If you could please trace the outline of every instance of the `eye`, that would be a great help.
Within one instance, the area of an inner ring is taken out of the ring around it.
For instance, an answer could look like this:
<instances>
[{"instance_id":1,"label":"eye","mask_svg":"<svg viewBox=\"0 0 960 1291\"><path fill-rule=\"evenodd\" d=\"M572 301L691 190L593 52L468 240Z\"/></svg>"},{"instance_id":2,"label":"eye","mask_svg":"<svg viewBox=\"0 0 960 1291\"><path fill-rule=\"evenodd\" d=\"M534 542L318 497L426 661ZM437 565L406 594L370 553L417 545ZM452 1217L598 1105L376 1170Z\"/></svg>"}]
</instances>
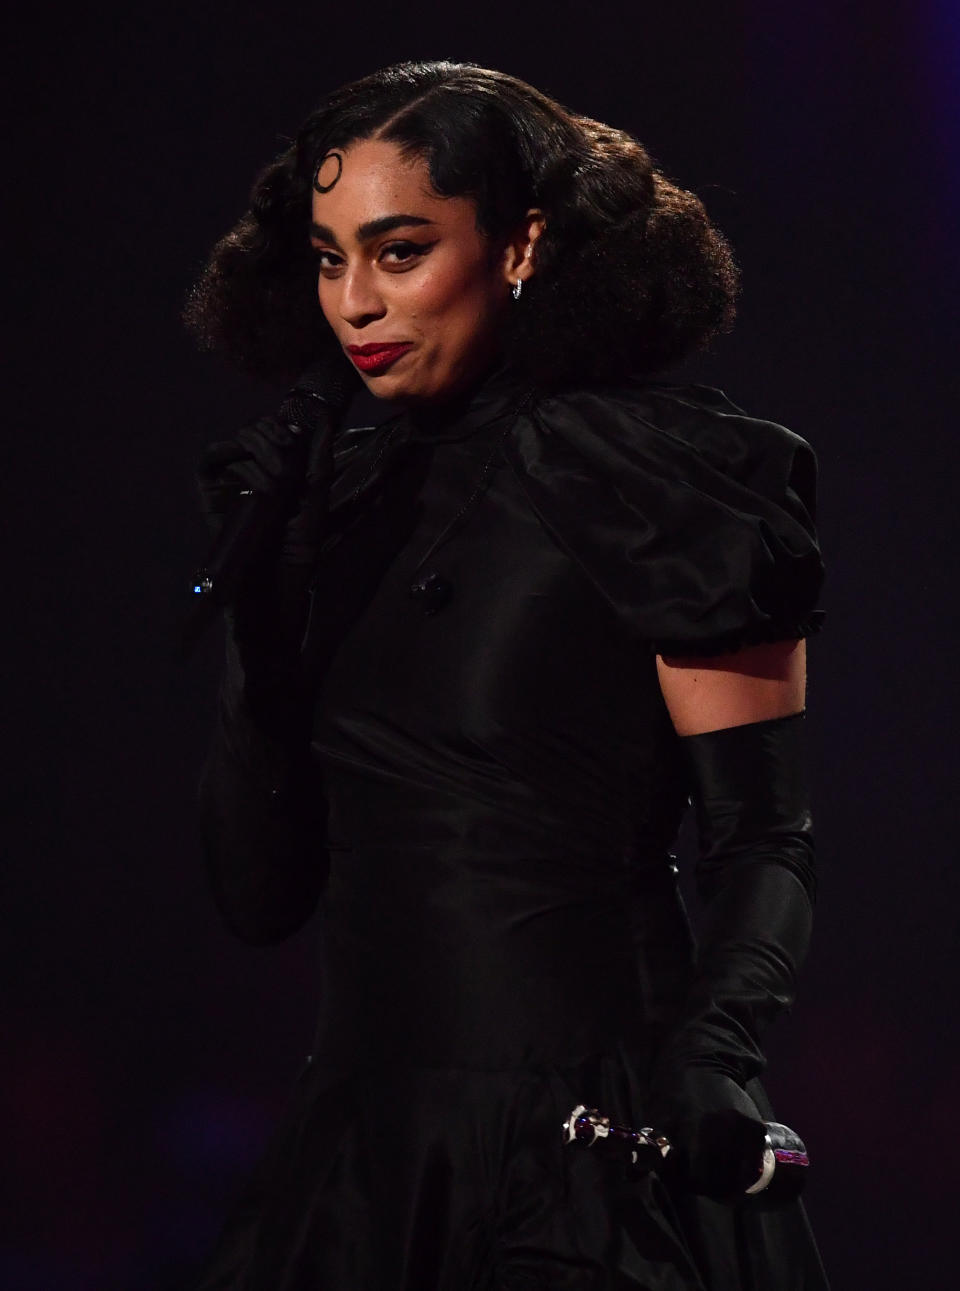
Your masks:
<instances>
[{"instance_id":1,"label":"eye","mask_svg":"<svg viewBox=\"0 0 960 1291\"><path fill-rule=\"evenodd\" d=\"M424 244L410 241L397 241L389 244L382 249L380 259L389 266L393 265L397 266L410 267L420 258L428 253L435 244L434 242Z\"/></svg>"},{"instance_id":2,"label":"eye","mask_svg":"<svg viewBox=\"0 0 960 1291\"><path fill-rule=\"evenodd\" d=\"M312 249L312 257L314 262L318 269L325 271L336 270L342 267L342 259L333 252L314 247Z\"/></svg>"}]
</instances>

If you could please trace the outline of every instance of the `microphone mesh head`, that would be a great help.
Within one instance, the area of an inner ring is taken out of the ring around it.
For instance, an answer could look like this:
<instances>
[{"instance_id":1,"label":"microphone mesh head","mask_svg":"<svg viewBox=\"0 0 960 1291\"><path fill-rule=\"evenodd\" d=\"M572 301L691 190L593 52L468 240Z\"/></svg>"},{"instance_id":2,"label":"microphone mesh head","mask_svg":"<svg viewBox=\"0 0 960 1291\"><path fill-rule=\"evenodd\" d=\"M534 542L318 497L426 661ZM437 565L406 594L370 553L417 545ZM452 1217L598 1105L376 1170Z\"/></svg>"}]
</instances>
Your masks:
<instances>
[{"instance_id":1,"label":"microphone mesh head","mask_svg":"<svg viewBox=\"0 0 960 1291\"><path fill-rule=\"evenodd\" d=\"M310 432L317 428L319 424L330 417L332 411L326 399L318 395L312 396L295 388L289 392L284 399L278 412L279 419L290 427Z\"/></svg>"},{"instance_id":2,"label":"microphone mesh head","mask_svg":"<svg viewBox=\"0 0 960 1291\"><path fill-rule=\"evenodd\" d=\"M309 408L312 400L321 400L327 405L329 412L337 414L344 411L359 383L359 376L339 350L321 358L307 368L298 379L286 399L297 403L298 409Z\"/></svg>"}]
</instances>

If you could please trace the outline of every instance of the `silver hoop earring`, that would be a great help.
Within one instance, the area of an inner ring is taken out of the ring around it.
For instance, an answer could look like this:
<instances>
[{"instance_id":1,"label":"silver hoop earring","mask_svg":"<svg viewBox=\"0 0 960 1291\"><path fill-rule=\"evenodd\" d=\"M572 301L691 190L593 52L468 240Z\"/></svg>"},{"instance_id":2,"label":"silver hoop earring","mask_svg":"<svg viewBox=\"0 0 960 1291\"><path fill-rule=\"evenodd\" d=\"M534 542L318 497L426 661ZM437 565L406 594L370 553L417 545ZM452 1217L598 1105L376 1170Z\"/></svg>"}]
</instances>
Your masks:
<instances>
[{"instance_id":1,"label":"silver hoop earring","mask_svg":"<svg viewBox=\"0 0 960 1291\"><path fill-rule=\"evenodd\" d=\"M522 279L518 279L512 288L512 295L514 300L519 300L522 289Z\"/></svg>"}]
</instances>

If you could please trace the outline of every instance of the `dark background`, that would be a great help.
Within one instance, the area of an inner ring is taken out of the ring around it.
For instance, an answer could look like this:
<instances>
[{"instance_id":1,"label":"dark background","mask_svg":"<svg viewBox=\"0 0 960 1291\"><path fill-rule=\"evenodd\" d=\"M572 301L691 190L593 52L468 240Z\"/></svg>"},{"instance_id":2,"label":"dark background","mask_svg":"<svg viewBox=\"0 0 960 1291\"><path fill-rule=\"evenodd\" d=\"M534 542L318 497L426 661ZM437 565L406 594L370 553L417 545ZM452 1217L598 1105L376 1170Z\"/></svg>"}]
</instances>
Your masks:
<instances>
[{"instance_id":1,"label":"dark background","mask_svg":"<svg viewBox=\"0 0 960 1291\"><path fill-rule=\"evenodd\" d=\"M239 214L251 179L328 88L403 57L453 57L517 73L573 107L633 131L672 177L698 192L735 247L745 280L738 328L681 373L720 387L749 412L787 425L812 441L821 461L821 532L829 564L827 628L811 646L810 693L822 879L817 931L795 1012L773 1034L768 1086L780 1115L803 1131L815 1160L807 1205L836 1289L945 1286L953 1244L958 1056L955 1010L957 936L955 570L960 119L960 15L951 0L619 4L598 0L578 10L533 0L523 5L176 5L22 12L8 59L16 90L7 112L6 201L21 218L6 244L11 418L2 453L9 745L3 909L5 1006L0 1083L5 1133L1 1283L18 1291L186 1291L235 1187L277 1116L309 1042L316 997L311 929L277 950L248 950L222 932L204 887L193 814L194 785L212 715L219 643L211 638L188 667L175 660L175 621L204 541L191 479L199 448L274 405L275 394L194 353L177 322L181 300L210 245Z\"/></svg>"}]
</instances>

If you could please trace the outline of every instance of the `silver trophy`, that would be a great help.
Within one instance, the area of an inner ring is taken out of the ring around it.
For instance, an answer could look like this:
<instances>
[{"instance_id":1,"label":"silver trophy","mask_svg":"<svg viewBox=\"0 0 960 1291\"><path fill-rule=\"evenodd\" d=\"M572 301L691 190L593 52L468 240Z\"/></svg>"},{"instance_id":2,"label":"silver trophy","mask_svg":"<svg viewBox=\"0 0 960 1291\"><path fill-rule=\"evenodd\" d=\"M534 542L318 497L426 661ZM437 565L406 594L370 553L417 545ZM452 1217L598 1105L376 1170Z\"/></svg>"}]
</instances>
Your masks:
<instances>
[{"instance_id":1,"label":"silver trophy","mask_svg":"<svg viewBox=\"0 0 960 1291\"><path fill-rule=\"evenodd\" d=\"M669 1139L650 1126L638 1129L613 1123L597 1109L578 1104L563 1123L564 1143L586 1147L599 1146L606 1153L615 1152L627 1158L637 1170L659 1171L673 1148ZM745 1196L764 1194L764 1202L775 1203L798 1197L806 1182L810 1162L804 1143L792 1129L777 1122L764 1122L765 1132L764 1146L756 1164L756 1180L745 1189Z\"/></svg>"}]
</instances>

